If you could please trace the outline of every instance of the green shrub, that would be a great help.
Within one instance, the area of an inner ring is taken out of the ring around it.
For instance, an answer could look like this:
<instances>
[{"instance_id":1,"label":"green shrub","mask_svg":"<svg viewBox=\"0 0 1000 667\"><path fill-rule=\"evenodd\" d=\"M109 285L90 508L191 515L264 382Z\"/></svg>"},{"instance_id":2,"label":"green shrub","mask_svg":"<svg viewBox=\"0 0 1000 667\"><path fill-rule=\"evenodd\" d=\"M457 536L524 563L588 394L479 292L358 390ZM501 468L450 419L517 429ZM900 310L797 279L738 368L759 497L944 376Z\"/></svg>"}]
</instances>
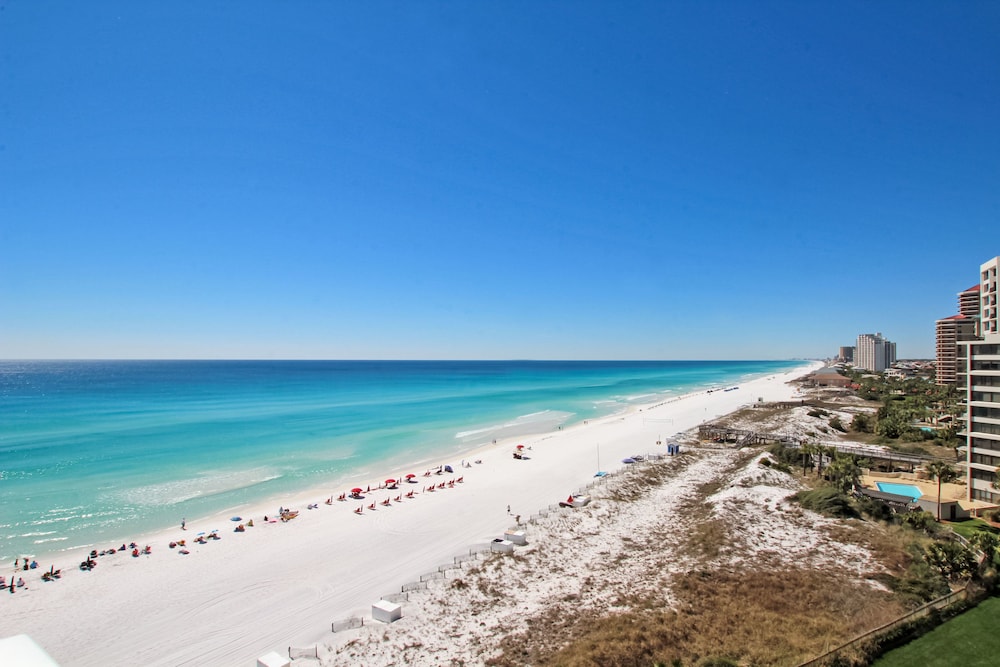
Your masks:
<instances>
[{"instance_id":1,"label":"green shrub","mask_svg":"<svg viewBox=\"0 0 1000 667\"><path fill-rule=\"evenodd\" d=\"M912 562L903 576L890 582L890 586L895 592L908 599L915 604L920 604L944 595L951 591L948 583L938 570L922 560Z\"/></svg>"},{"instance_id":2,"label":"green shrub","mask_svg":"<svg viewBox=\"0 0 1000 667\"><path fill-rule=\"evenodd\" d=\"M851 429L856 432L868 433L872 431L872 428L870 416L866 414L858 414L853 417L850 425Z\"/></svg>"},{"instance_id":3,"label":"green shrub","mask_svg":"<svg viewBox=\"0 0 1000 667\"><path fill-rule=\"evenodd\" d=\"M708 657L701 660L697 663L697 667L739 667L739 663L727 657Z\"/></svg>"},{"instance_id":4,"label":"green shrub","mask_svg":"<svg viewBox=\"0 0 1000 667\"><path fill-rule=\"evenodd\" d=\"M936 568L942 576L948 579L967 579L976 569L976 559L972 552L963 545L956 542L946 541L936 541L927 546L925 553L925 559L930 566Z\"/></svg>"},{"instance_id":5,"label":"green shrub","mask_svg":"<svg viewBox=\"0 0 1000 667\"><path fill-rule=\"evenodd\" d=\"M842 493L832 486L824 486L816 489L804 490L794 494L791 498L807 509L813 510L828 516L847 518L856 518L859 514L852 504L848 496Z\"/></svg>"},{"instance_id":6,"label":"green shrub","mask_svg":"<svg viewBox=\"0 0 1000 667\"><path fill-rule=\"evenodd\" d=\"M867 497L861 497L856 501L862 513L872 519L877 521L892 522L895 516L891 508L885 503L875 499Z\"/></svg>"},{"instance_id":7,"label":"green shrub","mask_svg":"<svg viewBox=\"0 0 1000 667\"><path fill-rule=\"evenodd\" d=\"M901 522L903 525L919 531L932 532L936 524L934 515L929 512L922 510L916 510L905 513L902 517Z\"/></svg>"},{"instance_id":8,"label":"green shrub","mask_svg":"<svg viewBox=\"0 0 1000 667\"><path fill-rule=\"evenodd\" d=\"M807 415L811 417L815 417L819 418L827 416L829 413L826 411L818 408L808 411Z\"/></svg>"},{"instance_id":9,"label":"green shrub","mask_svg":"<svg viewBox=\"0 0 1000 667\"><path fill-rule=\"evenodd\" d=\"M833 416L828 422L829 426L834 429L841 432L846 432L847 430L843 424L838 416Z\"/></svg>"}]
</instances>

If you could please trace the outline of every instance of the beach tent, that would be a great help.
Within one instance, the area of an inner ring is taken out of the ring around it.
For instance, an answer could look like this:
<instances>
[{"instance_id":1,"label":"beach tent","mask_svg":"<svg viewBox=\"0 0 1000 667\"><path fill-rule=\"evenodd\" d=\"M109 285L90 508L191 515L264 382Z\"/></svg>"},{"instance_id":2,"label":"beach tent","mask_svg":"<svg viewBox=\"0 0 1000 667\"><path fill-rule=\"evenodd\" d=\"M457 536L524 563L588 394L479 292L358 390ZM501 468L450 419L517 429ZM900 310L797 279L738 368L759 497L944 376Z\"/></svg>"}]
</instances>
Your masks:
<instances>
[{"instance_id":1,"label":"beach tent","mask_svg":"<svg viewBox=\"0 0 1000 667\"><path fill-rule=\"evenodd\" d=\"M0 665L7 667L59 667L58 663L54 660L36 643L27 635L21 634L10 637L0 639Z\"/></svg>"}]
</instances>

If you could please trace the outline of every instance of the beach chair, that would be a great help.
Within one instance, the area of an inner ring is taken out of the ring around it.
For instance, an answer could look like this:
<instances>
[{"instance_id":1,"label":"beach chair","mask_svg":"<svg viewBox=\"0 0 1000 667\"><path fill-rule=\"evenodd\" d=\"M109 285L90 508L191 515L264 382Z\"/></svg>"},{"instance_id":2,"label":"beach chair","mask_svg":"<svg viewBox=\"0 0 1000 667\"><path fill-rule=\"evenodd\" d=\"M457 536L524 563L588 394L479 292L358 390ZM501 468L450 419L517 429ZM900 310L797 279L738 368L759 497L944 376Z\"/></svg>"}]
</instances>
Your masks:
<instances>
[{"instance_id":1,"label":"beach chair","mask_svg":"<svg viewBox=\"0 0 1000 667\"><path fill-rule=\"evenodd\" d=\"M363 506L358 506L354 511L354 513L359 514L359 515L363 513Z\"/></svg>"},{"instance_id":2,"label":"beach chair","mask_svg":"<svg viewBox=\"0 0 1000 667\"><path fill-rule=\"evenodd\" d=\"M387 498L381 502L381 505L385 506L389 506L391 504L389 498Z\"/></svg>"},{"instance_id":3,"label":"beach chair","mask_svg":"<svg viewBox=\"0 0 1000 667\"><path fill-rule=\"evenodd\" d=\"M459 477L456 481L459 483L463 483L464 481L464 475L463 477Z\"/></svg>"},{"instance_id":4,"label":"beach chair","mask_svg":"<svg viewBox=\"0 0 1000 667\"><path fill-rule=\"evenodd\" d=\"M376 509L376 505L373 501L368 507L369 510L374 510Z\"/></svg>"}]
</instances>

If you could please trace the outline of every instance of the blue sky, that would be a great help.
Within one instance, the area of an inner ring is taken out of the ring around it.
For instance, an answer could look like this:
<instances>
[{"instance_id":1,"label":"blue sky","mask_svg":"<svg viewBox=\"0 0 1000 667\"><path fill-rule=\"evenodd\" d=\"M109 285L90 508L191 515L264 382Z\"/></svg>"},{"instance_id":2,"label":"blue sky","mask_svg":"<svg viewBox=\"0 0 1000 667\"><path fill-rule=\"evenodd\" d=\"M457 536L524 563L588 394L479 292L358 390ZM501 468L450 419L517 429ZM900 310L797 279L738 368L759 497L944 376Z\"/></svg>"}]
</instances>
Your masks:
<instances>
[{"instance_id":1,"label":"blue sky","mask_svg":"<svg viewBox=\"0 0 1000 667\"><path fill-rule=\"evenodd\" d=\"M0 358L779 358L829 356L864 332L882 331L905 357L933 357L934 320L956 312L956 292L975 284L979 264L1000 253L1000 8L996 2L607 2L303 2L95 3L7 2L0 4Z\"/></svg>"}]
</instances>

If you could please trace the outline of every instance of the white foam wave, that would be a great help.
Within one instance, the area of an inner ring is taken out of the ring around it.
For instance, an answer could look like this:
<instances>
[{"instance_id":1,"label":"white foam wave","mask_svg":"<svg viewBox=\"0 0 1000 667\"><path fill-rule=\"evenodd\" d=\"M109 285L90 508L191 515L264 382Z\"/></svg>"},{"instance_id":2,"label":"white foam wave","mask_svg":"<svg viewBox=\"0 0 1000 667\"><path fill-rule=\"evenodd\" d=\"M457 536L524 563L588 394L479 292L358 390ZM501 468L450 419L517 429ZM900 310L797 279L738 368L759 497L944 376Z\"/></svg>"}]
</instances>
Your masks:
<instances>
[{"instance_id":1,"label":"white foam wave","mask_svg":"<svg viewBox=\"0 0 1000 667\"><path fill-rule=\"evenodd\" d=\"M281 477L281 473L265 468L231 471L207 471L193 477L121 490L112 494L112 500L129 504L145 506L164 505L173 505L197 498L208 497L255 486Z\"/></svg>"}]
</instances>

